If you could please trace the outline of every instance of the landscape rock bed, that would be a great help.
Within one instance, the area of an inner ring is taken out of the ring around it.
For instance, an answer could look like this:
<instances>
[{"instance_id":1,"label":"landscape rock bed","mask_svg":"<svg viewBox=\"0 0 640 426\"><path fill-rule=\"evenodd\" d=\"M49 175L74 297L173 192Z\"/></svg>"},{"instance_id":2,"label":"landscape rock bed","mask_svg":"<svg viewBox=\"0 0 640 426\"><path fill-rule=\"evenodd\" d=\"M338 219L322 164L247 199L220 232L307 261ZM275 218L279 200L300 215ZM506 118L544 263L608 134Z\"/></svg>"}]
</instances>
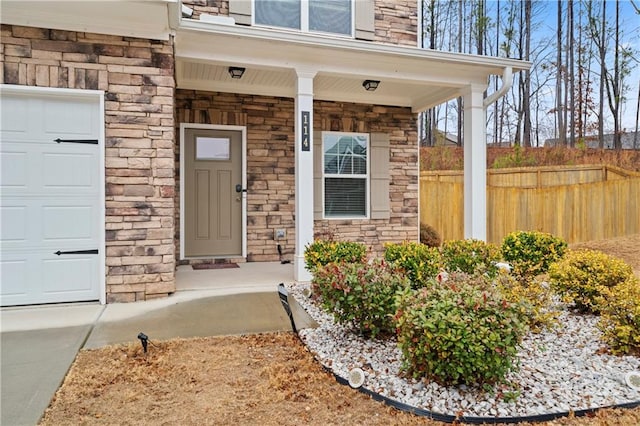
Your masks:
<instances>
[{"instance_id":1,"label":"landscape rock bed","mask_svg":"<svg viewBox=\"0 0 640 426\"><path fill-rule=\"evenodd\" d=\"M352 368L361 368L365 374L364 388L390 399L409 406L439 414L455 416L496 418L537 416L628 404L640 403L640 391L631 388L624 382L627 372L640 370L640 358L632 356L615 356L608 354L599 338L602 333L596 328L597 316L577 315L567 311L561 313L556 329L538 334L528 334L523 341L518 356L520 369L507 375L509 386L496 386L490 393L464 386L448 387L431 382L406 378L401 373L402 355L395 339L381 340L368 340L356 335L353 331L338 324L309 298L309 284L294 284L287 287L290 294L320 326L299 331L300 338L320 363L338 376L347 379Z\"/></svg>"}]
</instances>

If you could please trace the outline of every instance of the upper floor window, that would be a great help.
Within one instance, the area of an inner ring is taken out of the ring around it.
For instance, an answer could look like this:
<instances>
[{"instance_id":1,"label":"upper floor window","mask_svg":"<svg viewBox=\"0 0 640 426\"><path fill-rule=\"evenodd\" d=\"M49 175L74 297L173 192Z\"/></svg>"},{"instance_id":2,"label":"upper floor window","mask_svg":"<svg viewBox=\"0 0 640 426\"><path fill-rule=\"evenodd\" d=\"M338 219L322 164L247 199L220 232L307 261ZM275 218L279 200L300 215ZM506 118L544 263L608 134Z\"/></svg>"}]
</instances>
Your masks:
<instances>
[{"instance_id":1,"label":"upper floor window","mask_svg":"<svg viewBox=\"0 0 640 426\"><path fill-rule=\"evenodd\" d=\"M351 0L254 0L255 23L261 25L297 29L304 31L329 33L349 36L353 35L352 24L353 6Z\"/></svg>"}]
</instances>

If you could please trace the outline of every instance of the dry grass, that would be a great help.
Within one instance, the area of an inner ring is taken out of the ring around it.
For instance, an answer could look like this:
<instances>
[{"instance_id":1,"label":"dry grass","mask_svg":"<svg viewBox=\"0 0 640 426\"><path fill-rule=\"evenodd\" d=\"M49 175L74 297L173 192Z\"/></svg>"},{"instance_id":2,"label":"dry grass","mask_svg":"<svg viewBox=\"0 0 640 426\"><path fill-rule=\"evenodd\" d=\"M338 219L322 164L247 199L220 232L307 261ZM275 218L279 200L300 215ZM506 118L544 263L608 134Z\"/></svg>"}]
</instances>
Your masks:
<instances>
[{"instance_id":1,"label":"dry grass","mask_svg":"<svg viewBox=\"0 0 640 426\"><path fill-rule=\"evenodd\" d=\"M42 425L254 425L298 425L303 424L326 425L443 425L441 423L399 411L373 400L359 392L336 382L331 374L322 369L293 333L275 333L259 335L182 339L153 343L145 356L139 344L120 345L81 351L42 420ZM565 418L541 424L563 426L619 426L640 425L640 408L629 410L601 410L594 417ZM581 243L580 247L596 248L625 260L640 271L640 234L630 237L603 242Z\"/></svg>"},{"instance_id":2,"label":"dry grass","mask_svg":"<svg viewBox=\"0 0 640 426\"><path fill-rule=\"evenodd\" d=\"M438 422L401 412L376 401L349 387L338 384L330 373L324 371L292 332L258 335L185 339L156 343L145 356L139 344L118 345L80 352L63 385L56 395L41 424L46 425L159 425L297 425L304 424L327 425L443 425ZM625 425L640 424L640 409L600 411L594 418L560 419L546 425Z\"/></svg>"},{"instance_id":3,"label":"dry grass","mask_svg":"<svg viewBox=\"0 0 640 426\"><path fill-rule=\"evenodd\" d=\"M512 148L487 147L487 167L491 168L500 163L505 164L505 159L512 159L508 163L516 162L520 165L512 164L511 167L597 164L617 166L627 170L640 171L640 150L581 149L564 147L546 148L522 148L518 153ZM463 148L446 146L420 148L420 167L422 171L433 170L463 170Z\"/></svg>"}]
</instances>

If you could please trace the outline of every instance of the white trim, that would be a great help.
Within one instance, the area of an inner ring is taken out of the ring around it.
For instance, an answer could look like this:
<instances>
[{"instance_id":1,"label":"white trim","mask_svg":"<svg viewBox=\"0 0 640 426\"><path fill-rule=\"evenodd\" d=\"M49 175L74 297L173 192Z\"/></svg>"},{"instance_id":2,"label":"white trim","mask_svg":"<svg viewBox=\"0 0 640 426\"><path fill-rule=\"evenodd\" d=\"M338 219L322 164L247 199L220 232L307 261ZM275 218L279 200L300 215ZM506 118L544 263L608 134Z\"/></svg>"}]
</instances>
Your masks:
<instances>
[{"instance_id":1,"label":"white trim","mask_svg":"<svg viewBox=\"0 0 640 426\"><path fill-rule=\"evenodd\" d=\"M283 43L302 46L306 48L318 47L338 51L343 50L353 54L373 54L375 60L381 55L391 55L396 68L400 66L399 62L413 59L426 60L432 60L438 62L445 62L452 67L456 65L467 65L475 67L485 67L491 70L501 70L508 66L512 67L513 71L527 70L531 68L533 62L506 58L474 55L472 54L440 51L408 46L382 44L319 33L308 33L260 27L232 26L182 18L180 25L179 32L191 32L247 39L263 40L276 45ZM370 64L366 64L369 70L375 67Z\"/></svg>"},{"instance_id":2,"label":"white trim","mask_svg":"<svg viewBox=\"0 0 640 426\"><path fill-rule=\"evenodd\" d=\"M70 97L95 99L99 104L99 108L98 119L100 120L99 125L98 145L99 153L99 182L100 214L103 219L102 224L99 230L98 264L99 272L99 300L100 304L106 304L106 195L105 191L106 181L105 146L105 112L104 91L98 90L92 90L42 87L4 84L0 84L0 91L3 93L11 93L21 95L26 94Z\"/></svg>"},{"instance_id":3,"label":"white trim","mask_svg":"<svg viewBox=\"0 0 640 426\"><path fill-rule=\"evenodd\" d=\"M51 0L35 2L26 0L2 0L2 12L0 16L0 23L5 24L104 34L117 35L158 40L169 40L172 31L170 25L178 25L178 19L174 14L179 12L178 0L153 0L133 1L129 0L89 1L55 1Z\"/></svg>"},{"instance_id":4,"label":"white trim","mask_svg":"<svg viewBox=\"0 0 640 426\"><path fill-rule=\"evenodd\" d=\"M185 233L185 223L184 216L185 202L184 198L185 192L184 172L185 168L185 158L184 154L185 133L187 129L199 129L218 130L241 131L242 142L241 179L243 188L247 188L247 130L246 126L223 125L188 123L180 122L180 187L180 227L179 256L180 260L195 259L199 257L185 257L185 243L184 239ZM241 219L242 225L242 243L241 256L246 259L247 255L247 192L243 192L241 204L242 215ZM205 258L213 258L209 256Z\"/></svg>"}]
</instances>

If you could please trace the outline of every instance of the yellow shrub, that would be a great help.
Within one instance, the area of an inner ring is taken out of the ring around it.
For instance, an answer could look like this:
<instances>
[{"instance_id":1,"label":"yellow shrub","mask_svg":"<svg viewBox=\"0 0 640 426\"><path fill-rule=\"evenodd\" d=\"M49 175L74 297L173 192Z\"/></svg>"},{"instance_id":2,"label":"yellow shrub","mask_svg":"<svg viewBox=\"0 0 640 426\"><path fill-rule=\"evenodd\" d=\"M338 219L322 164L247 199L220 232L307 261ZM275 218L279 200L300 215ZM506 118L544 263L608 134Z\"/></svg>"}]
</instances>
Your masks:
<instances>
[{"instance_id":1,"label":"yellow shrub","mask_svg":"<svg viewBox=\"0 0 640 426\"><path fill-rule=\"evenodd\" d=\"M613 353L620 354L633 354L640 355L640 280L633 276L624 282L612 288L607 288L602 291L602 295L598 299L601 313L601 317L598 326L603 333L603 338L610 347Z\"/></svg>"},{"instance_id":2,"label":"yellow shrub","mask_svg":"<svg viewBox=\"0 0 640 426\"><path fill-rule=\"evenodd\" d=\"M623 261L599 251L583 249L581 250L568 250L562 259L552 264L549 269L549 277L554 289L574 302L577 308L583 311L597 313L600 309L596 298L601 295L604 289L612 288L633 276L633 269Z\"/></svg>"},{"instance_id":3,"label":"yellow shrub","mask_svg":"<svg viewBox=\"0 0 640 426\"><path fill-rule=\"evenodd\" d=\"M527 325L532 332L537 333L556 325L559 312L553 301L553 292L547 283L535 279L529 282L525 282L517 279L508 273L500 272L495 282L498 290L508 302L516 304L522 317L526 319Z\"/></svg>"}]
</instances>

